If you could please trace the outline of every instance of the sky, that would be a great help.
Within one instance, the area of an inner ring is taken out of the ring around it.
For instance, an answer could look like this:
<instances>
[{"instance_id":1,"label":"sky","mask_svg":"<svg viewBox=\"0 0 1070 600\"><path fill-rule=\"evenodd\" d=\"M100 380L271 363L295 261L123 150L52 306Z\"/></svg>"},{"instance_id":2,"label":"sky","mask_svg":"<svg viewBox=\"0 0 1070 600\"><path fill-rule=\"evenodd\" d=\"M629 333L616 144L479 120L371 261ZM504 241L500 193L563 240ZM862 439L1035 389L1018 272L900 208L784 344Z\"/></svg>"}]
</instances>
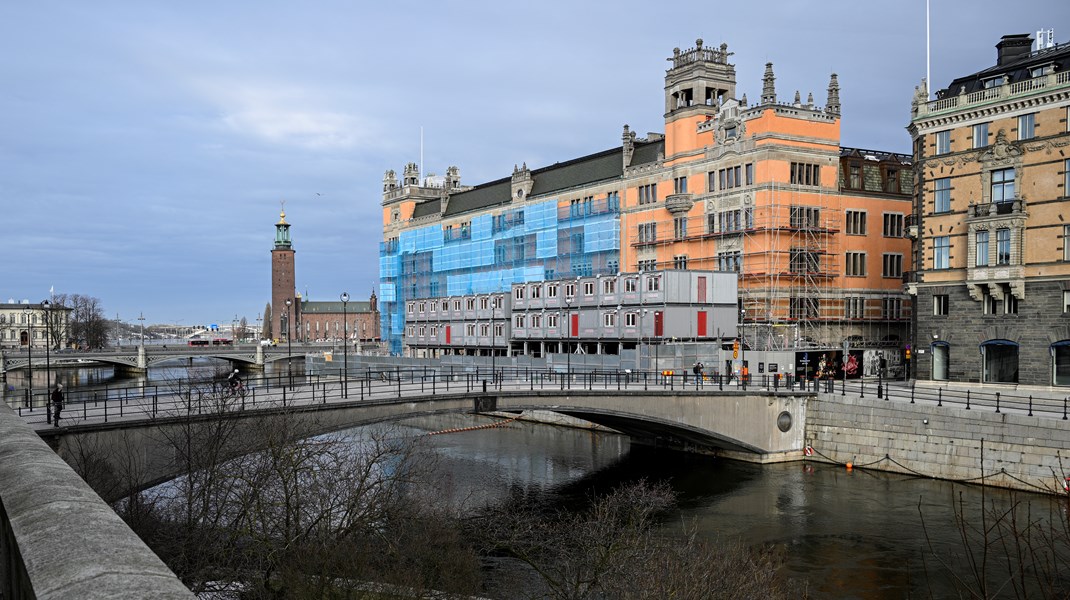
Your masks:
<instances>
[{"instance_id":1,"label":"sky","mask_svg":"<svg viewBox=\"0 0 1070 600\"><path fill-rule=\"evenodd\" d=\"M336 300L342 291L364 300L377 285L383 172L422 160L425 176L459 166L462 184L473 185L507 176L523 161L533 169L619 146L623 124L643 135L663 130L663 79L673 48L727 43L737 73L737 93L758 99L765 62L773 62L779 99L790 103L797 89L823 106L830 73L838 73L841 89L843 146L909 153L908 119L912 93L926 73L925 0L796 2L658 3L648 1L511 3L502 1L374 2L321 1L139 2L42 1L0 3L0 260L0 302L47 299L50 292L96 296L110 319L191 325L256 319L270 299L270 252L282 200L292 227L298 291L311 300ZM1000 35L1054 28L1056 42L1070 41L1070 4L1064 0L1024 1L1010 5L1004 0L931 0L931 72L935 91L959 76L993 66Z\"/></svg>"}]
</instances>

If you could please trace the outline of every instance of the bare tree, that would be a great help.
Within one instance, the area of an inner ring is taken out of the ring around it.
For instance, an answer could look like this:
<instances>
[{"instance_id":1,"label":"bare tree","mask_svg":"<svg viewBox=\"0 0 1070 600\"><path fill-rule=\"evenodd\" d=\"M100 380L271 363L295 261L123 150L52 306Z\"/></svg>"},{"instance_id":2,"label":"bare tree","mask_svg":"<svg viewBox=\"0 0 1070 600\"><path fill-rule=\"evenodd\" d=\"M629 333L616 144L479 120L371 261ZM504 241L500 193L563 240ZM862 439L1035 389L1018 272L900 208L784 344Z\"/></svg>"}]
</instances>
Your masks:
<instances>
[{"instance_id":1,"label":"bare tree","mask_svg":"<svg viewBox=\"0 0 1070 600\"><path fill-rule=\"evenodd\" d=\"M68 341L93 348L105 346L107 342L109 324L104 315L104 311L99 299L87 295L62 293L53 295L53 306L70 309L67 319L66 331L62 332L63 327L58 325L63 317L59 313L67 311L53 310L56 326L50 327L50 334L57 345ZM66 334L66 340L58 339L62 333Z\"/></svg>"}]
</instances>

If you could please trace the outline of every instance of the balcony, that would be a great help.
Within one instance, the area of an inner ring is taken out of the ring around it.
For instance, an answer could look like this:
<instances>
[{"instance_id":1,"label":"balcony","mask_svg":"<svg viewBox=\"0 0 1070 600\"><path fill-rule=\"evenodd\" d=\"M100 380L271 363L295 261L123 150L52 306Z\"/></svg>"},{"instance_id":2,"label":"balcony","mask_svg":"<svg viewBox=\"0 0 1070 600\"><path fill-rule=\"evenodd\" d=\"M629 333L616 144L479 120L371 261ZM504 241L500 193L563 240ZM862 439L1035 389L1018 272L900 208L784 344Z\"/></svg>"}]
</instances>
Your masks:
<instances>
[{"instance_id":1,"label":"balcony","mask_svg":"<svg viewBox=\"0 0 1070 600\"><path fill-rule=\"evenodd\" d=\"M1009 202L993 202L985 204L972 204L968 206L967 219L980 219L997 216L1014 215L1025 216L1024 208L1025 204L1020 198Z\"/></svg>"},{"instance_id":2,"label":"balcony","mask_svg":"<svg viewBox=\"0 0 1070 600\"><path fill-rule=\"evenodd\" d=\"M695 205L691 194L683 193L681 194L673 194L666 197L665 202L665 207L672 215L685 214Z\"/></svg>"},{"instance_id":3,"label":"balcony","mask_svg":"<svg viewBox=\"0 0 1070 600\"><path fill-rule=\"evenodd\" d=\"M1070 85L1070 71L1054 73L992 88L983 89L968 94L964 93L918 104L915 119L940 113L960 111L996 102L1053 91Z\"/></svg>"}]
</instances>

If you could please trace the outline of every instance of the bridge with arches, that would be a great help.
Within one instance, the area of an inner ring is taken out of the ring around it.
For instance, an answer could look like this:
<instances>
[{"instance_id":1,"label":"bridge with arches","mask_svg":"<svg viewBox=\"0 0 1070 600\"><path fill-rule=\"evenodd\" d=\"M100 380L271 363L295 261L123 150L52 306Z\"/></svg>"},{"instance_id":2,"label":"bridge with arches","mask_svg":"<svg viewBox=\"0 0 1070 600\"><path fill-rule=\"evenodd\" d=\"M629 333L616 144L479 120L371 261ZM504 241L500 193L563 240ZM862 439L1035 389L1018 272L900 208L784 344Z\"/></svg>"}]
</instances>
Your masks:
<instances>
[{"instance_id":1,"label":"bridge with arches","mask_svg":"<svg viewBox=\"0 0 1070 600\"><path fill-rule=\"evenodd\" d=\"M245 345L229 346L193 346L169 345L129 346L90 351L57 351L47 352L43 349L0 350L0 373L21 369L43 369L48 366L57 367L88 366L94 363L111 365L129 372L143 372L152 367L195 358L212 358L224 360L250 368L261 368L271 362L283 361L296 357L303 359L306 352L322 352L331 348L320 345L293 344L277 346Z\"/></svg>"}]
</instances>

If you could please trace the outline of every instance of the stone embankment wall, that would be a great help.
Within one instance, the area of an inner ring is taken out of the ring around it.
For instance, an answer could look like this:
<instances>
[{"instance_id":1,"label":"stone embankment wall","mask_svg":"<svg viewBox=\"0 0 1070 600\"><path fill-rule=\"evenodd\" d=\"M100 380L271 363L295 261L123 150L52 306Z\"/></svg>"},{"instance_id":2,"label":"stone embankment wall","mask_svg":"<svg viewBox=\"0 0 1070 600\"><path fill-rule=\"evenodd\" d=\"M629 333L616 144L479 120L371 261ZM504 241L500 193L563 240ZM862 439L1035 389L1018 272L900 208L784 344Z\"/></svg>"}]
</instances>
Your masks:
<instances>
[{"instance_id":1,"label":"stone embankment wall","mask_svg":"<svg viewBox=\"0 0 1070 600\"><path fill-rule=\"evenodd\" d=\"M814 451L810 460L844 463L851 462L854 466L991 485L1034 492L1063 493L1063 485L1070 472L1070 422L1055 418L1030 417L1022 414L964 409L960 407L908 404L869 398L819 394L809 402L805 438Z\"/></svg>"}]
</instances>

